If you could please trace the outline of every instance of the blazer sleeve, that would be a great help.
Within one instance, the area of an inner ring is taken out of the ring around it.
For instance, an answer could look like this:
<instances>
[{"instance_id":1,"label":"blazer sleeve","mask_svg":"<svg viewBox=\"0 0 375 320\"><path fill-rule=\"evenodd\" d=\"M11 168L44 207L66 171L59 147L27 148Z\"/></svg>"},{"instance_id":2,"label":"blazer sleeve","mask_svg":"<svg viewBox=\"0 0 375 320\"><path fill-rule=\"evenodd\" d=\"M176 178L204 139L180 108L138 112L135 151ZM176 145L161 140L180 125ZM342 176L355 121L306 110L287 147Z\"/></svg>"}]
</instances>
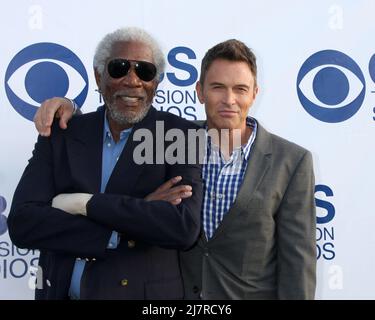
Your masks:
<instances>
[{"instance_id":1,"label":"blazer sleeve","mask_svg":"<svg viewBox=\"0 0 375 320\"><path fill-rule=\"evenodd\" d=\"M189 198L183 200L181 204L175 206L166 201L146 201L142 199L122 195L104 194L95 194L87 204L87 216L95 221L119 232L127 238L137 239L151 244L166 248L182 249L186 249L192 246L197 239L200 232L200 217L203 189L202 191L201 169L200 165L185 164L187 165L173 165L169 166L167 179L180 175L183 177L181 184L191 184L193 191L193 195Z\"/></svg>"},{"instance_id":2,"label":"blazer sleeve","mask_svg":"<svg viewBox=\"0 0 375 320\"><path fill-rule=\"evenodd\" d=\"M51 207L51 202L53 198L57 193L55 189L54 172L59 168L54 168L51 143L51 139L39 136L33 152L33 155L24 171L19 183L15 191L8 219L9 234L11 239L17 247L34 249L47 250L78 256L103 257L112 231L85 217L72 215L60 210Z\"/></svg>"},{"instance_id":3,"label":"blazer sleeve","mask_svg":"<svg viewBox=\"0 0 375 320\"><path fill-rule=\"evenodd\" d=\"M296 167L288 186L280 207L277 214L277 241L278 255L277 259L278 277L278 299L314 299L316 283L316 215L314 195L315 182L314 178L312 156L307 150Z\"/></svg>"}]
</instances>

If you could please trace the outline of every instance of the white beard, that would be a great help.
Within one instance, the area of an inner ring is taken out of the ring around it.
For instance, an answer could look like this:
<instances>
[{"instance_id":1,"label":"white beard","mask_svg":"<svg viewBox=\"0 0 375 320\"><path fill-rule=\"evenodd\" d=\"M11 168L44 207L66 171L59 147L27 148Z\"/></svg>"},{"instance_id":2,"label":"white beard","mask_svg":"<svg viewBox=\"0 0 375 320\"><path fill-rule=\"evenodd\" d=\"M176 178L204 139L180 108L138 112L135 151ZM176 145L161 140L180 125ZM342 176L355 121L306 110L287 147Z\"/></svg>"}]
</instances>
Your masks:
<instances>
[{"instance_id":1,"label":"white beard","mask_svg":"<svg viewBox=\"0 0 375 320\"><path fill-rule=\"evenodd\" d=\"M146 106L142 108L139 112L135 114L131 113L132 114L127 114L118 110L117 107L106 103L107 108L107 112L108 112L110 117L116 122L122 125L135 124L143 120L144 118L147 114L151 106L151 105Z\"/></svg>"}]
</instances>

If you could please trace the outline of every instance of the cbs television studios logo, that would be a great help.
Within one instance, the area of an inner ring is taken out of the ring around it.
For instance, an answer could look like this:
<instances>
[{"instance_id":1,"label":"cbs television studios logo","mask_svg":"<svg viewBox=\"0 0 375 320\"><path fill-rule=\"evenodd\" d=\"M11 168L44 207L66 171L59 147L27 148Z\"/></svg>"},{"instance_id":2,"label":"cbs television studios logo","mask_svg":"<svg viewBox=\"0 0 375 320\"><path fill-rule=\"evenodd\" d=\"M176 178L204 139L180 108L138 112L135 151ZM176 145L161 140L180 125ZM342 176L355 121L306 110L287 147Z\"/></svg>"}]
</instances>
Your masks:
<instances>
[{"instance_id":1,"label":"cbs television studios logo","mask_svg":"<svg viewBox=\"0 0 375 320\"><path fill-rule=\"evenodd\" d=\"M14 279L18 279L29 276L28 287L34 291L36 285L40 286L40 282L42 278L42 271L40 271L38 265L39 253L35 250L17 248L12 242L4 241L0 241L0 281L12 278ZM0 236L4 235L8 230L7 223L7 219L5 215L3 215L7 207L6 199L0 195Z\"/></svg>"},{"instance_id":2,"label":"cbs television studios logo","mask_svg":"<svg viewBox=\"0 0 375 320\"><path fill-rule=\"evenodd\" d=\"M349 56L339 51L333 50L324 50L315 53L306 60L301 67L297 77L297 91L298 97L303 107L312 117L323 122L332 123L337 123L345 121L354 116L362 106L366 92L366 84L364 74L356 62ZM369 73L371 78L375 83L375 55L373 55L369 63ZM375 120L375 114L372 119ZM375 91L370 92L375 93Z\"/></svg>"},{"instance_id":3,"label":"cbs television studios logo","mask_svg":"<svg viewBox=\"0 0 375 320\"><path fill-rule=\"evenodd\" d=\"M55 43L35 43L19 51L10 62L6 71L5 78L5 90L10 103L17 112L25 118L31 121L40 104L45 100L57 96L62 96L73 97L78 106L82 106L87 96L89 80L86 70L82 62L75 53L63 46Z\"/></svg>"},{"instance_id":4,"label":"cbs television studios logo","mask_svg":"<svg viewBox=\"0 0 375 320\"><path fill-rule=\"evenodd\" d=\"M32 121L36 110L43 101L54 96L64 96L73 98L80 108L83 104L88 94L88 78L86 70L80 59L70 50L58 44L52 43L36 43L25 48L15 55L9 64L5 77L5 87L7 96L14 109L25 118ZM194 64L196 57L195 52L187 47L179 46L170 50L168 54L168 63L175 70L162 74L160 82L164 79L178 88L174 89L160 86L157 91L154 103L160 110L167 111L192 120L197 120L196 111L197 96L194 89L181 89L194 85L198 77L198 72ZM179 73L188 74L187 78ZM181 55L186 59L180 60Z\"/></svg>"}]
</instances>

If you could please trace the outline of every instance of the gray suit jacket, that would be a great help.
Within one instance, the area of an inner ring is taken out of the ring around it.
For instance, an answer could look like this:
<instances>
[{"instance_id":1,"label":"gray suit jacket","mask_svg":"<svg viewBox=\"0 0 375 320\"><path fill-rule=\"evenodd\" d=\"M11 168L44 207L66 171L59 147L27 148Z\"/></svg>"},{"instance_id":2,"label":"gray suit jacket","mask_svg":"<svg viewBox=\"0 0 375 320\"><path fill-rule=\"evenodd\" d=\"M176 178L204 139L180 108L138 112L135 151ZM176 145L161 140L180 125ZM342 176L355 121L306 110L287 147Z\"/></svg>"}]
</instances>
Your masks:
<instances>
[{"instance_id":1,"label":"gray suit jacket","mask_svg":"<svg viewBox=\"0 0 375 320\"><path fill-rule=\"evenodd\" d=\"M242 185L235 202L209 241L207 241L203 231L197 244L191 249L180 254L185 290L185 299L313 299L315 294L316 276L316 217L314 195L314 177L311 153L299 146L270 133L259 125L258 130Z\"/></svg>"}]
</instances>

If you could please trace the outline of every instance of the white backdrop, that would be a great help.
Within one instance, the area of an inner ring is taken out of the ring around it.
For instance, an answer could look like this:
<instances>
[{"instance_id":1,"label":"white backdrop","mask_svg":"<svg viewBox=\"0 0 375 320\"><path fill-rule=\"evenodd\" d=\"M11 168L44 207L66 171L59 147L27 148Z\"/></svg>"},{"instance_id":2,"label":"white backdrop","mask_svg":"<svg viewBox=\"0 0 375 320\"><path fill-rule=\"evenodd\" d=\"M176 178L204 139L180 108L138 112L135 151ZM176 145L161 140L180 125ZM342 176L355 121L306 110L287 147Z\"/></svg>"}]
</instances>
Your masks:
<instances>
[{"instance_id":1,"label":"white backdrop","mask_svg":"<svg viewBox=\"0 0 375 320\"><path fill-rule=\"evenodd\" d=\"M375 0L314 0L267 0L263 1L247 0L198 0L180 1L166 0L46 1L18 0L2 2L0 76L4 82L0 89L0 299L31 299L34 293L30 288L30 266L36 265L38 253L15 248L9 240L4 217L8 215L13 193L30 156L37 134L30 119L39 102L49 95L63 94L81 101L83 113L94 110L100 103L92 71L92 58L97 43L106 33L123 26L139 26L149 31L161 42L168 61L167 73L161 84L154 104L157 108L180 114L188 119L204 119L204 112L195 95L194 88L203 55L210 46L229 38L238 38L254 49L258 59L260 93L250 112L268 129L311 150L315 161L316 183L316 200L318 208L318 283L316 295L317 299L375 299L375 242L373 201L375 186L374 181L375 85Z\"/></svg>"}]
</instances>

